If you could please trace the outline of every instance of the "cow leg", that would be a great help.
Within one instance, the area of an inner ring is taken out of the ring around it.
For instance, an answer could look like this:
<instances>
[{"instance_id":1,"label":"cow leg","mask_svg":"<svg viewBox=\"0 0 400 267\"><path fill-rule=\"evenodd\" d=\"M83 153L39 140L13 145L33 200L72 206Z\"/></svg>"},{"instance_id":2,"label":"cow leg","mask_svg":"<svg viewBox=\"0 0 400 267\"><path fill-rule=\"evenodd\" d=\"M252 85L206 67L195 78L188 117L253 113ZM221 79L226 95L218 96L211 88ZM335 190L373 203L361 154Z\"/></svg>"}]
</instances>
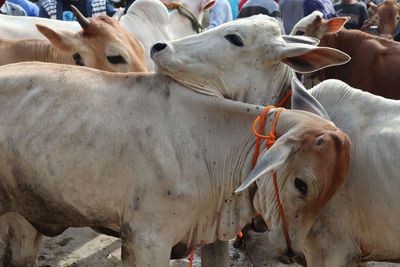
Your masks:
<instances>
[{"instance_id":1,"label":"cow leg","mask_svg":"<svg viewBox=\"0 0 400 267\"><path fill-rule=\"evenodd\" d=\"M7 213L0 217L0 233L1 245L2 247L0 253L0 266L37 266L37 258L40 248L42 237L42 235L33 228L27 220L26 220L20 215L16 213Z\"/></svg>"},{"instance_id":2,"label":"cow leg","mask_svg":"<svg viewBox=\"0 0 400 267\"><path fill-rule=\"evenodd\" d=\"M206 245L201 248L201 265L205 267L229 267L230 265L229 260L229 245L228 241L223 241L217 240L217 241L211 244Z\"/></svg>"},{"instance_id":3,"label":"cow leg","mask_svg":"<svg viewBox=\"0 0 400 267\"><path fill-rule=\"evenodd\" d=\"M170 240L165 239L162 233L155 233L155 231L148 232L144 228L142 232L136 227L132 227L131 225L124 223L121 227L121 232L120 232L122 244L122 249L121 256L123 267L142 266L146 266L151 267L155 266L164 267L168 267L169 265L171 250L172 246Z\"/></svg>"}]
</instances>

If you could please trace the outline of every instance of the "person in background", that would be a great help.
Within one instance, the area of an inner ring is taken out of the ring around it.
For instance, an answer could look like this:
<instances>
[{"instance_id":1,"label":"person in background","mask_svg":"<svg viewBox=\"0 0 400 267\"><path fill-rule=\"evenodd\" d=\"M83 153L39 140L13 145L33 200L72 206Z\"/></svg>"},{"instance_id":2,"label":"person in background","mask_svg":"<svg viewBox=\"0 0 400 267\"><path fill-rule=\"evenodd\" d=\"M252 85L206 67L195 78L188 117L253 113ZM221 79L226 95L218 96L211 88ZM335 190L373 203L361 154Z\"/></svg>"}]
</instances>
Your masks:
<instances>
[{"instance_id":1,"label":"person in background","mask_svg":"<svg viewBox=\"0 0 400 267\"><path fill-rule=\"evenodd\" d=\"M239 6L238 10L240 11L241 10L243 5L248 1L246 0L240 0L239 5ZM273 0L277 3L280 1L278 0Z\"/></svg>"},{"instance_id":2,"label":"person in background","mask_svg":"<svg viewBox=\"0 0 400 267\"><path fill-rule=\"evenodd\" d=\"M116 11L113 6L109 2L109 0L43 0L40 7L39 14L40 17L62 20L70 21L75 19L70 6L73 5L86 17L94 17L98 16L102 14L106 14L111 17Z\"/></svg>"},{"instance_id":3,"label":"person in background","mask_svg":"<svg viewBox=\"0 0 400 267\"><path fill-rule=\"evenodd\" d=\"M39 14L39 7L33 3L28 0L6 0L10 3L16 4L23 8L26 13L27 16L33 16L37 17Z\"/></svg>"},{"instance_id":4,"label":"person in background","mask_svg":"<svg viewBox=\"0 0 400 267\"><path fill-rule=\"evenodd\" d=\"M232 18L233 20L236 19L237 15L238 15L239 9L238 4L239 6L239 0L228 0L229 3L231 7L232 14Z\"/></svg>"},{"instance_id":5,"label":"person in background","mask_svg":"<svg viewBox=\"0 0 400 267\"><path fill-rule=\"evenodd\" d=\"M353 0L342 0L341 4L335 5L334 7L338 15L342 17L346 16L350 16L350 20L343 26L347 29L361 29L361 28L367 19L368 20L367 10L366 9L362 4L358 3Z\"/></svg>"},{"instance_id":6,"label":"person in background","mask_svg":"<svg viewBox=\"0 0 400 267\"><path fill-rule=\"evenodd\" d=\"M227 22L232 21L232 14L231 7L228 1L229 0L217 0L212 8L210 9L209 14L209 25L206 29L210 29Z\"/></svg>"},{"instance_id":7,"label":"person in background","mask_svg":"<svg viewBox=\"0 0 400 267\"><path fill-rule=\"evenodd\" d=\"M368 9L368 2L370 1L365 0L361 0L358 2L366 8L364 9Z\"/></svg>"},{"instance_id":8,"label":"person in background","mask_svg":"<svg viewBox=\"0 0 400 267\"><path fill-rule=\"evenodd\" d=\"M303 16L307 16L313 12L313 11L318 10L322 12L323 14L323 18L326 19L330 19L334 17L338 17L338 16L332 4L331 0L304 0L303 9Z\"/></svg>"},{"instance_id":9,"label":"person in background","mask_svg":"<svg viewBox=\"0 0 400 267\"><path fill-rule=\"evenodd\" d=\"M252 15L263 14L273 17L282 22L281 19L281 14L279 5L273 0L248 0L242 7L238 14L237 18L242 18L252 16Z\"/></svg>"},{"instance_id":10,"label":"person in background","mask_svg":"<svg viewBox=\"0 0 400 267\"><path fill-rule=\"evenodd\" d=\"M303 14L303 8L304 0L280 0L279 5L282 16L283 23L286 35L287 34L289 34L292 30L294 26L298 21L304 17Z\"/></svg>"},{"instance_id":11,"label":"person in background","mask_svg":"<svg viewBox=\"0 0 400 267\"><path fill-rule=\"evenodd\" d=\"M18 5L11 3L5 0L0 0L0 14L16 16L26 16L26 13L23 8Z\"/></svg>"},{"instance_id":12,"label":"person in background","mask_svg":"<svg viewBox=\"0 0 400 267\"><path fill-rule=\"evenodd\" d=\"M125 5L124 14L126 14L128 9L129 9L129 8L133 3L135 0L125 0Z\"/></svg>"}]
</instances>

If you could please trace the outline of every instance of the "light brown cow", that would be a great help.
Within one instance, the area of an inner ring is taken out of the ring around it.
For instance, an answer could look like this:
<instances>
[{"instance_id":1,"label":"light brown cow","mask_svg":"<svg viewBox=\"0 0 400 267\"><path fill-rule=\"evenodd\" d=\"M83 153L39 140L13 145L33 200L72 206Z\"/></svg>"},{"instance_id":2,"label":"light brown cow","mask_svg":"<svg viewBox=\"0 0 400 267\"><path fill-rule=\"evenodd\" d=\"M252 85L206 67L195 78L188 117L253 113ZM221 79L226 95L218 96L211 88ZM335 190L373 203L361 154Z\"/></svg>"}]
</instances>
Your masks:
<instances>
[{"instance_id":1,"label":"light brown cow","mask_svg":"<svg viewBox=\"0 0 400 267\"><path fill-rule=\"evenodd\" d=\"M342 28L346 21L344 18L334 18L330 20L323 20L322 13L314 12L295 26L291 34L295 35L302 34L320 39L320 46L335 48L344 52L351 56L352 59L347 63L339 67L330 67L316 72L308 76L318 82L328 79L338 79L343 81L353 87L361 89L387 98L400 99L399 81L400 63L400 44L397 42L362 32L358 30L347 30Z\"/></svg>"},{"instance_id":2,"label":"light brown cow","mask_svg":"<svg viewBox=\"0 0 400 267\"><path fill-rule=\"evenodd\" d=\"M0 60L0 65L25 61L37 61L70 64L82 65L108 71L117 72L138 72L147 71L144 55L144 48L141 42L134 36L129 33L115 20L104 15L89 19L85 18L75 8L74 11L82 28L81 32L73 33L66 31L56 30L44 25L36 24L38 30L50 41L42 40L10 40L0 39L0 52L2 56Z\"/></svg>"},{"instance_id":3,"label":"light brown cow","mask_svg":"<svg viewBox=\"0 0 400 267\"><path fill-rule=\"evenodd\" d=\"M373 26L377 26L377 31L380 36L386 38L391 39L395 39L396 41L400 41L399 23L400 19L400 4L393 0L386 0L377 5L377 6L372 3L370 4L371 10L375 13L369 21L369 25Z\"/></svg>"}]
</instances>

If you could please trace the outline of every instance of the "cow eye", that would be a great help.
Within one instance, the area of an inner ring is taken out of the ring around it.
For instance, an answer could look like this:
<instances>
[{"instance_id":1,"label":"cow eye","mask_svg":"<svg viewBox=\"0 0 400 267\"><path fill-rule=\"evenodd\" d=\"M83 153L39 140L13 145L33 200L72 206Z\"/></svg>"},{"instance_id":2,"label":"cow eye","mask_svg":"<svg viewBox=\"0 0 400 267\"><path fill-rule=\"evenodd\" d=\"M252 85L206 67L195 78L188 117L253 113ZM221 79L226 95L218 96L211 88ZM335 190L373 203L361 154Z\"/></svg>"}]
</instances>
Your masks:
<instances>
[{"instance_id":1,"label":"cow eye","mask_svg":"<svg viewBox=\"0 0 400 267\"><path fill-rule=\"evenodd\" d=\"M295 35L303 35L306 33L303 31L299 31L301 30L297 31Z\"/></svg>"},{"instance_id":2,"label":"cow eye","mask_svg":"<svg viewBox=\"0 0 400 267\"><path fill-rule=\"evenodd\" d=\"M107 56L107 60L112 64L122 64L126 63L125 59L120 55L116 55L118 56Z\"/></svg>"},{"instance_id":3,"label":"cow eye","mask_svg":"<svg viewBox=\"0 0 400 267\"><path fill-rule=\"evenodd\" d=\"M225 40L226 39L233 44L239 47L242 47L244 45L242 39L238 36L234 34L229 34L225 36Z\"/></svg>"},{"instance_id":4,"label":"cow eye","mask_svg":"<svg viewBox=\"0 0 400 267\"><path fill-rule=\"evenodd\" d=\"M307 194L307 184L301 179L297 177L295 179L295 186L300 192L303 196L306 196Z\"/></svg>"}]
</instances>

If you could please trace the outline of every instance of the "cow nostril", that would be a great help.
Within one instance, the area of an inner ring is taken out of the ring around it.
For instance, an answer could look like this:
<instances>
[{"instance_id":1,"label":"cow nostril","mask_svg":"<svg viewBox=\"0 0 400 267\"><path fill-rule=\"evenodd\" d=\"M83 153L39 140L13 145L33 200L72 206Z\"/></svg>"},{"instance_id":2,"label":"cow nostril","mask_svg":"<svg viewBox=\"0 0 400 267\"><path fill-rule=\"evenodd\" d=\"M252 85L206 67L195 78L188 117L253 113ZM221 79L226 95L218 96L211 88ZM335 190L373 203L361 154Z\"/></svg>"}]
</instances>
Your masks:
<instances>
[{"instance_id":1,"label":"cow nostril","mask_svg":"<svg viewBox=\"0 0 400 267\"><path fill-rule=\"evenodd\" d=\"M151 49L151 56L152 56L156 53L166 48L167 46L167 44L163 42L158 42L154 44Z\"/></svg>"}]
</instances>

